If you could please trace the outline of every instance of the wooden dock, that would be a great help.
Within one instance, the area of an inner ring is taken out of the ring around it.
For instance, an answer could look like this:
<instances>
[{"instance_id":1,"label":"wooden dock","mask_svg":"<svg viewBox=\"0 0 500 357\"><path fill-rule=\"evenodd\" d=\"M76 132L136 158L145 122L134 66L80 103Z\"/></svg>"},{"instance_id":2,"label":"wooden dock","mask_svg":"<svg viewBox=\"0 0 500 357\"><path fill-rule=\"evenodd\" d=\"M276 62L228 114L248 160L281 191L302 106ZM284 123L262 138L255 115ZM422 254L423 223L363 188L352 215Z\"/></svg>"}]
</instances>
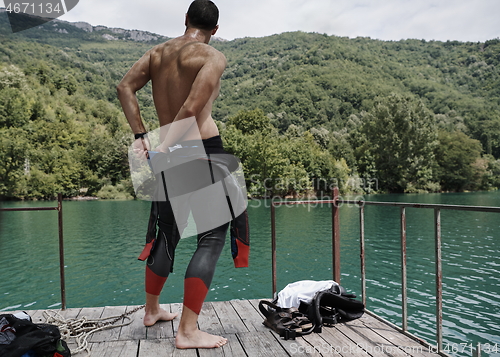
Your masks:
<instances>
[{"instance_id":1,"label":"wooden dock","mask_svg":"<svg viewBox=\"0 0 500 357\"><path fill-rule=\"evenodd\" d=\"M232 300L234 301L205 302L199 320L199 328L210 333L225 336L229 341L224 347L216 349L200 349L180 350L175 348L174 338L180 318L167 322L160 322L152 327L143 327L142 320L145 310L139 310L131 315L132 321L129 325L96 332L89 339L90 357L135 357L180 356L196 357L211 356L251 357L270 356L276 357L281 356L385 356L402 357L413 356L424 357L439 356L427 347L401 333L389 325L367 313L360 319L326 328L320 333L315 333L292 340L285 340L263 325L263 317L258 308L258 300ZM76 318L96 319L120 315L137 307L135 306L114 306L95 308L72 308L64 310L37 310L27 311L35 323L45 322L44 312L58 311L65 319ZM174 312L182 310L182 303L162 305L164 309ZM75 356L87 356L86 352L80 352ZM76 345L69 343L71 349Z\"/></svg>"}]
</instances>

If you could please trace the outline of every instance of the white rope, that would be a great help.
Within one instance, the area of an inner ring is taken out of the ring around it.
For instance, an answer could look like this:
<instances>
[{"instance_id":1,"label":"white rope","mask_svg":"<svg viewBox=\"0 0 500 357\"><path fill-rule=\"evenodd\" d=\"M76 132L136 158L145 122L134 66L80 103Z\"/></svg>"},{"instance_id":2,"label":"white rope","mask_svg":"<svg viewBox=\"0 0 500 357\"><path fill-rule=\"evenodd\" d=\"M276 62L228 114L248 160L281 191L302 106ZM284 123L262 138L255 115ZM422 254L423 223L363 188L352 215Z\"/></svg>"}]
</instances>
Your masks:
<instances>
[{"instance_id":1,"label":"white rope","mask_svg":"<svg viewBox=\"0 0 500 357\"><path fill-rule=\"evenodd\" d=\"M43 314L47 323L57 326L60 331L62 339L67 342L71 339L75 339L78 348L70 351L72 355L83 351L87 351L87 356L90 356L88 339L95 332L107 329L129 325L133 321L128 315L129 315L144 307L142 306L138 308L121 315L98 319L94 319L90 320L85 317L77 319L66 319L56 311L44 311ZM130 321L117 325L113 324L123 318L126 318Z\"/></svg>"}]
</instances>

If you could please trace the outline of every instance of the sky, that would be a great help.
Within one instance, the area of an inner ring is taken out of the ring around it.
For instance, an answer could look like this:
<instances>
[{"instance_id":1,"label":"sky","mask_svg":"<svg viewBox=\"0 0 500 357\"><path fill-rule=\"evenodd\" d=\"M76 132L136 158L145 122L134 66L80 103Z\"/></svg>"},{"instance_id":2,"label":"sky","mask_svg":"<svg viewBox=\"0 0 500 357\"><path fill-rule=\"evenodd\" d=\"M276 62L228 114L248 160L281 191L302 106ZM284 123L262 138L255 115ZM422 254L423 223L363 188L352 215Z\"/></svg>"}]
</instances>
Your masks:
<instances>
[{"instance_id":1,"label":"sky","mask_svg":"<svg viewBox=\"0 0 500 357\"><path fill-rule=\"evenodd\" d=\"M220 11L219 30L216 36L229 40L245 37L262 37L284 32L295 31L314 32L353 38L360 36L383 40L419 39L444 41L451 40L481 42L500 37L500 0L245 0L214 0ZM70 22L81 21L87 22L95 26L99 25L147 31L170 37L181 35L184 30L184 17L191 0L80 0L75 8L59 18Z\"/></svg>"}]
</instances>

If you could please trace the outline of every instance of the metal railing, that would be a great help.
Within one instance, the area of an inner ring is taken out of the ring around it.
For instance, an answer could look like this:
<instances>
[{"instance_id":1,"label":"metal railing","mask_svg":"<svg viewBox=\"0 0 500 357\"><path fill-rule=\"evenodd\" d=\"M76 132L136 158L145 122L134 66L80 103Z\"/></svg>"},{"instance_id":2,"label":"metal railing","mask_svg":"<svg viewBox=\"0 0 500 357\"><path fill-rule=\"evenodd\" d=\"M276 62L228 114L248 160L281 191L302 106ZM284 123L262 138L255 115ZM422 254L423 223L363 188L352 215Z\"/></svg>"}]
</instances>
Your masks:
<instances>
[{"instance_id":1,"label":"metal railing","mask_svg":"<svg viewBox=\"0 0 500 357\"><path fill-rule=\"evenodd\" d=\"M333 280L340 284L340 223L339 204L345 204L358 205L360 213L360 248L362 300L366 307L366 286L365 251L364 208L369 205L378 206L389 206L400 207L400 215L401 263L402 317L402 328L392 325L405 334L420 341L426 342L408 332L407 284L406 219L406 208L421 208L434 210L435 261L435 273L436 285L435 289L436 307L436 352L442 355L447 355L443 349L443 337L442 332L443 318L442 281L443 277L442 270L441 214L441 210L453 210L500 213L500 207L453 205L392 202L379 202L359 200L345 200L340 198L338 188L333 188L333 200L286 201L271 202L271 231L272 253L272 286L273 296L276 297L276 282L277 278L276 259L276 222L275 207L283 205L320 204L332 204L332 256ZM480 344L478 344L475 355L480 356Z\"/></svg>"},{"instance_id":2,"label":"metal railing","mask_svg":"<svg viewBox=\"0 0 500 357\"><path fill-rule=\"evenodd\" d=\"M0 208L0 211L6 212L19 211L51 211L56 210L58 213L58 225L59 247L60 278L61 302L62 306L62 310L66 309L65 279L64 270L64 251L63 236L62 195L63 194L59 193L56 207L35 207L13 208Z\"/></svg>"}]
</instances>

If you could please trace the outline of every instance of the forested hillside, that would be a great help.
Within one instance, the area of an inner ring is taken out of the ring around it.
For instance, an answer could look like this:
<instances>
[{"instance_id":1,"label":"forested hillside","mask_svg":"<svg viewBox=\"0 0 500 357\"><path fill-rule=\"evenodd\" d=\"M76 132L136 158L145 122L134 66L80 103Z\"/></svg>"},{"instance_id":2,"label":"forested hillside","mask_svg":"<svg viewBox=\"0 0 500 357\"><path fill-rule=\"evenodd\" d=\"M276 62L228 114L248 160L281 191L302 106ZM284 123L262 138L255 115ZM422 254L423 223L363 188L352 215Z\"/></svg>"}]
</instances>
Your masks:
<instances>
[{"instance_id":1,"label":"forested hillside","mask_svg":"<svg viewBox=\"0 0 500 357\"><path fill-rule=\"evenodd\" d=\"M308 33L296 32L264 37L211 42L229 59L223 78L221 93L215 104L214 113L227 149L242 159L249 191L253 196L309 194L339 185L344 192L412 192L486 190L500 188L500 40L495 39L482 43L407 41L390 42L362 38L352 39ZM59 191L68 197L81 195L127 198L133 197L128 171L127 148L133 138L118 103L115 87L127 70L148 48L167 39L153 34L140 35L122 30L74 25L59 21L14 34L10 30L5 12L0 15L0 198L51 198ZM148 85L138 95L144 119L150 130L158 126Z\"/></svg>"}]
</instances>

